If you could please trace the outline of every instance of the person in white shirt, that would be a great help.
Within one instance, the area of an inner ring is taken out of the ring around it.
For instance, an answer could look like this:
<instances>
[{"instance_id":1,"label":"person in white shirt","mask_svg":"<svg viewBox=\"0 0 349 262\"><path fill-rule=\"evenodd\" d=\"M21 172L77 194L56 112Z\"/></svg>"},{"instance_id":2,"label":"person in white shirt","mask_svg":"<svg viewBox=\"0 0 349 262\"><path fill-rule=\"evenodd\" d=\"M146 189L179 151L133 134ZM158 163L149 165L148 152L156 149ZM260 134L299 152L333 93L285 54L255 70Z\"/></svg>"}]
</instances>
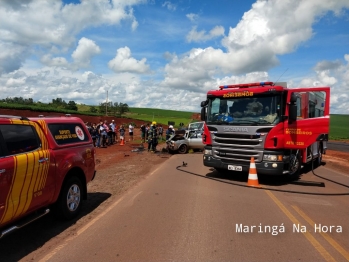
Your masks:
<instances>
[{"instance_id":1,"label":"person in white shirt","mask_svg":"<svg viewBox=\"0 0 349 262\"><path fill-rule=\"evenodd\" d=\"M131 123L129 126L129 141L133 141L133 135L134 127Z\"/></svg>"}]
</instances>

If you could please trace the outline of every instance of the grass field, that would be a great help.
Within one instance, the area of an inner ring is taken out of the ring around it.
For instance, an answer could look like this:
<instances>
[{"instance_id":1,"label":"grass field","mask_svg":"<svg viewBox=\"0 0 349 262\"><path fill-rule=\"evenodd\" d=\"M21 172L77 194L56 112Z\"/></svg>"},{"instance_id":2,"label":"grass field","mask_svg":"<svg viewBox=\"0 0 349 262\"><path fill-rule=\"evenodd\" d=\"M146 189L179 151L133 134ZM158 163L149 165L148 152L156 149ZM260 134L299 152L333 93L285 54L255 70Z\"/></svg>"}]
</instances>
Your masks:
<instances>
[{"instance_id":1,"label":"grass field","mask_svg":"<svg viewBox=\"0 0 349 262\"><path fill-rule=\"evenodd\" d=\"M331 114L330 117L330 134L329 132L330 139L335 140L345 139L349 139L349 115L343 115Z\"/></svg>"},{"instance_id":2,"label":"grass field","mask_svg":"<svg viewBox=\"0 0 349 262\"><path fill-rule=\"evenodd\" d=\"M192 112L179 111L148 108L135 108L129 107L129 112L125 113L123 117L140 120L142 120L146 122L150 122L155 121L160 124L167 125L169 121L175 122L175 127L178 128L182 122L186 127L189 123L198 121L200 120L192 120ZM89 112L91 106L85 105L78 105L78 111L83 112Z\"/></svg>"},{"instance_id":3,"label":"grass field","mask_svg":"<svg viewBox=\"0 0 349 262\"><path fill-rule=\"evenodd\" d=\"M194 122L199 120L192 120L192 112L188 112L171 110L154 109L148 108L130 108L130 112L126 113L125 115L126 117L135 119L142 120L149 122L155 121L158 123L162 124L167 125L169 121L174 122L175 122L175 127L179 127L179 123L183 123L186 127L189 123Z\"/></svg>"}]
</instances>

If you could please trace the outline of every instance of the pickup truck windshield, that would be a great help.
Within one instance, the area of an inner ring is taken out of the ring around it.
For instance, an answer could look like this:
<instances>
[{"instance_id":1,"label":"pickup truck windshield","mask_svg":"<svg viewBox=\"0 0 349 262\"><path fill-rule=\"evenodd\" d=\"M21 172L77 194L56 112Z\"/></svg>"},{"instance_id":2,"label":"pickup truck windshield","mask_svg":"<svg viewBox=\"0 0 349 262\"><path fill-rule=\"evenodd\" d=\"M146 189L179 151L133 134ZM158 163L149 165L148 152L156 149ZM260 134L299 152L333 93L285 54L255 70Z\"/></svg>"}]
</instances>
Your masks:
<instances>
[{"instance_id":1,"label":"pickup truck windshield","mask_svg":"<svg viewBox=\"0 0 349 262\"><path fill-rule=\"evenodd\" d=\"M207 113L207 124L228 125L258 125L262 126L279 124L281 112L280 107L281 95L255 95L252 97L231 98L215 97L209 101Z\"/></svg>"}]
</instances>

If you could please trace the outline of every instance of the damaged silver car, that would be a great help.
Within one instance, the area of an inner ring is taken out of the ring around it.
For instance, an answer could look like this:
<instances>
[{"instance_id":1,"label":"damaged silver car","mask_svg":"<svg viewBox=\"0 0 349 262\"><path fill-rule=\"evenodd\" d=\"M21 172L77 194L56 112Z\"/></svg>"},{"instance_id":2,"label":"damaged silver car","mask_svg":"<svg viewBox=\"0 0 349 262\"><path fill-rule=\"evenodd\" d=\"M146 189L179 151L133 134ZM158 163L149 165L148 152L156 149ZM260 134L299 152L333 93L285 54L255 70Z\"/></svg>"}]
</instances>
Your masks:
<instances>
[{"instance_id":1,"label":"damaged silver car","mask_svg":"<svg viewBox=\"0 0 349 262\"><path fill-rule=\"evenodd\" d=\"M204 149L204 145L202 141L202 131L200 130L185 130L181 131L176 131L176 133L169 138L166 142L167 144L167 148L170 153L174 153L177 152L181 154L183 154L187 153L190 149L203 151Z\"/></svg>"}]
</instances>

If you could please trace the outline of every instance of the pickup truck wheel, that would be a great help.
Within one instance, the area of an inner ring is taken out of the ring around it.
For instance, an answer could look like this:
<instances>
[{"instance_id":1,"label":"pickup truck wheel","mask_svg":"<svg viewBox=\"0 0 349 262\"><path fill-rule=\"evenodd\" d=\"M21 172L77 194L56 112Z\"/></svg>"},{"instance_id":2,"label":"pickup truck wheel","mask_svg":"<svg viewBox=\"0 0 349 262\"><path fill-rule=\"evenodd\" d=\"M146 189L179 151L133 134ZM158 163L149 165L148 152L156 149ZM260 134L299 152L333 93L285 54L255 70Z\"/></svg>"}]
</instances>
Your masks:
<instances>
[{"instance_id":1,"label":"pickup truck wheel","mask_svg":"<svg viewBox=\"0 0 349 262\"><path fill-rule=\"evenodd\" d=\"M187 145L184 144L180 146L178 150L178 153L183 154L187 153L188 149Z\"/></svg>"},{"instance_id":2,"label":"pickup truck wheel","mask_svg":"<svg viewBox=\"0 0 349 262\"><path fill-rule=\"evenodd\" d=\"M81 208L82 200L82 184L80 180L76 177L70 177L64 184L62 188L60 196L58 202L58 206L59 212L61 217L67 219L71 219L77 216Z\"/></svg>"}]
</instances>

